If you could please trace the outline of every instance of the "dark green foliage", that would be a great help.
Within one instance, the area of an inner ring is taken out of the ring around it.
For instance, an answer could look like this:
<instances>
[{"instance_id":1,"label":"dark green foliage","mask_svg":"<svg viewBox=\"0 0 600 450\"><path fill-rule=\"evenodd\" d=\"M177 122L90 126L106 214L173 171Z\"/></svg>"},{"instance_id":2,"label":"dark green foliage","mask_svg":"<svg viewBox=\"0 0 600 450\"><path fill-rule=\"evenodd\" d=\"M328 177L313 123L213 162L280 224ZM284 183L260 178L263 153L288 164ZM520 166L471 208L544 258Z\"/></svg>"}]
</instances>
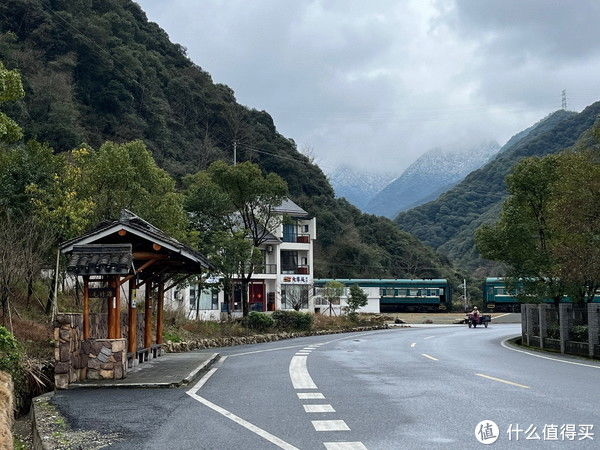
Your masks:
<instances>
[{"instance_id":1,"label":"dark green foliage","mask_svg":"<svg viewBox=\"0 0 600 450\"><path fill-rule=\"evenodd\" d=\"M357 315L356 311L360 308L366 306L368 303L368 299L367 294L357 285L355 284L350 287L350 294L347 300L347 310L349 317L353 320L357 320Z\"/></svg>"},{"instance_id":2,"label":"dark green foliage","mask_svg":"<svg viewBox=\"0 0 600 450\"><path fill-rule=\"evenodd\" d=\"M273 319L269 314L254 311L249 313L247 317L244 319L244 323L247 328L251 329L256 331L263 332L273 327L274 323L275 323Z\"/></svg>"},{"instance_id":3,"label":"dark green foliage","mask_svg":"<svg viewBox=\"0 0 600 450\"><path fill-rule=\"evenodd\" d=\"M447 255L460 266L469 269L483 268L490 263L482 261L475 247L473 235L476 228L483 223L494 221L498 216L500 205L507 194L504 179L514 165L524 157L552 154L572 145L584 131L591 127L600 111L600 103L594 103L579 114L565 111L557 111L531 128L520 133L511 139L501 150L497 157L480 169L473 172L457 185L442 195L436 200L399 214L395 221L403 229L414 234L427 244Z\"/></svg>"},{"instance_id":4,"label":"dark green foliage","mask_svg":"<svg viewBox=\"0 0 600 450\"><path fill-rule=\"evenodd\" d=\"M216 160L231 161L233 141L237 141L238 161L256 162L265 173L275 172L287 182L291 198L318 218L318 246L315 257L316 276L357 277L437 276L450 271L448 261L443 261L411 235L399 231L389 220L363 214L344 200L334 199L333 190L320 168L298 152L295 143L278 132L269 114L238 105L230 88L213 82L209 74L190 61L181 46L170 42L166 33L157 25L148 21L140 7L131 0L51 0L6 0L0 3L0 58L9 69L18 69L21 73L26 94L23 100L3 104L2 109L22 126L26 137L49 143L56 151L64 152L84 142L97 149L107 140L118 144L139 139L144 141L160 166L180 181L182 176L205 169Z\"/></svg>"},{"instance_id":5,"label":"dark green foliage","mask_svg":"<svg viewBox=\"0 0 600 450\"><path fill-rule=\"evenodd\" d=\"M19 378L21 374L20 370L21 352L14 336L4 327L0 325L0 371L4 371L10 373L14 379Z\"/></svg>"},{"instance_id":6,"label":"dark green foliage","mask_svg":"<svg viewBox=\"0 0 600 450\"><path fill-rule=\"evenodd\" d=\"M569 340L579 342L585 342L587 343L589 338L588 333L588 326L584 325L578 325L572 327L569 331Z\"/></svg>"},{"instance_id":7,"label":"dark green foliage","mask_svg":"<svg viewBox=\"0 0 600 450\"><path fill-rule=\"evenodd\" d=\"M277 329L288 331L310 331L313 323L313 318L312 314L295 311L281 310L277 310L271 315Z\"/></svg>"}]
</instances>

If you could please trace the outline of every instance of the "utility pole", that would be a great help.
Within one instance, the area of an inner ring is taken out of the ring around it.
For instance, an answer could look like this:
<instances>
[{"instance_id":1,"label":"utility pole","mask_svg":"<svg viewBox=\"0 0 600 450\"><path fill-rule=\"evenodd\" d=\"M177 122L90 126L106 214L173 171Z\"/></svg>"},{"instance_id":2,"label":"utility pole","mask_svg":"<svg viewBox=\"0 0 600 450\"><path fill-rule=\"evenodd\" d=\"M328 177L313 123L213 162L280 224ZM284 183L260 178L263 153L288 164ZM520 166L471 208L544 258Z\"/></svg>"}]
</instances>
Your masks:
<instances>
[{"instance_id":1,"label":"utility pole","mask_svg":"<svg viewBox=\"0 0 600 450\"><path fill-rule=\"evenodd\" d=\"M567 96L566 91L564 88L562 91L562 110L566 110L567 108Z\"/></svg>"},{"instance_id":2,"label":"utility pole","mask_svg":"<svg viewBox=\"0 0 600 450\"><path fill-rule=\"evenodd\" d=\"M467 292L467 288L466 279L463 279L463 289L464 307L464 308L466 312L468 307Z\"/></svg>"},{"instance_id":3,"label":"utility pole","mask_svg":"<svg viewBox=\"0 0 600 450\"><path fill-rule=\"evenodd\" d=\"M236 166L237 162L237 140L234 139L233 144L233 165Z\"/></svg>"}]
</instances>

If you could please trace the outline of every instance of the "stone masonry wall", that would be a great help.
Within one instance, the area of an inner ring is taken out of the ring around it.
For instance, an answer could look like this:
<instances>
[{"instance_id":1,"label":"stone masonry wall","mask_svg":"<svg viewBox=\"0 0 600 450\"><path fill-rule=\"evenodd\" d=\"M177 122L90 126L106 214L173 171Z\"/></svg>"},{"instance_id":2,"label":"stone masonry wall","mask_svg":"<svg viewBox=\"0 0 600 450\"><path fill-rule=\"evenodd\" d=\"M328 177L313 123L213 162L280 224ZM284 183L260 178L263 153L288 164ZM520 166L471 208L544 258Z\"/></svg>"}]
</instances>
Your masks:
<instances>
[{"instance_id":1,"label":"stone masonry wall","mask_svg":"<svg viewBox=\"0 0 600 450\"><path fill-rule=\"evenodd\" d=\"M94 380L101 379L121 379L125 377L126 373L126 339L90 339L83 342L81 348L81 352L86 361L86 373L85 378Z\"/></svg>"},{"instance_id":2,"label":"stone masonry wall","mask_svg":"<svg viewBox=\"0 0 600 450\"><path fill-rule=\"evenodd\" d=\"M163 346L164 350L169 353L176 353L189 351L199 349L222 347L238 345L271 342L299 337L322 335L334 334L350 332L357 332L387 329L389 326L385 325L355 327L347 329L342 329L322 330L306 332L285 332L236 337L207 338L183 342L175 342L167 341Z\"/></svg>"},{"instance_id":3,"label":"stone masonry wall","mask_svg":"<svg viewBox=\"0 0 600 450\"><path fill-rule=\"evenodd\" d=\"M90 315L90 328L92 339L84 341L82 333L82 315L78 313L65 313L57 315L54 325L55 357L55 385L57 389L65 389L71 383L88 379L98 379L105 378L120 379L126 376L126 368L127 328L123 329L122 338L110 340L106 339L95 339L106 336L106 314L98 313ZM143 313L138 318L138 324L143 322Z\"/></svg>"},{"instance_id":4,"label":"stone masonry wall","mask_svg":"<svg viewBox=\"0 0 600 450\"><path fill-rule=\"evenodd\" d=\"M81 358L81 351L82 333L81 335L82 321L81 314L58 314L55 320L54 327L55 355L55 386L59 389L66 389L70 383L84 379L85 375L85 369L87 362Z\"/></svg>"}]
</instances>

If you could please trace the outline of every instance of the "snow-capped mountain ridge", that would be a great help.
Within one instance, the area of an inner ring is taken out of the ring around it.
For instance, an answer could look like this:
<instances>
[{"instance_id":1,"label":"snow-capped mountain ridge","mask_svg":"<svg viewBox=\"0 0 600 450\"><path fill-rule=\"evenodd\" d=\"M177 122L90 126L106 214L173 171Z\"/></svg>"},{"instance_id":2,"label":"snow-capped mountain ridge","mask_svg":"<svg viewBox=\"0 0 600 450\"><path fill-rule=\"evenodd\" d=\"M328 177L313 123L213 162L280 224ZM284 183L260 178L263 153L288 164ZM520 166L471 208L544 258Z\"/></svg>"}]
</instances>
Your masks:
<instances>
[{"instance_id":1,"label":"snow-capped mountain ridge","mask_svg":"<svg viewBox=\"0 0 600 450\"><path fill-rule=\"evenodd\" d=\"M396 175L376 173L369 171L363 171L346 166L341 166L336 169L328 176L337 196L346 198L349 202L361 209L365 207L369 200L393 179Z\"/></svg>"},{"instance_id":2,"label":"snow-capped mountain ridge","mask_svg":"<svg viewBox=\"0 0 600 450\"><path fill-rule=\"evenodd\" d=\"M500 147L496 141L489 141L469 148L451 149L445 149L435 148L425 153L406 169L402 174L374 196L364 209L365 212L393 218L402 210L415 206L430 200L432 195L446 186L450 187L458 182L471 172L481 167L497 153Z\"/></svg>"}]
</instances>

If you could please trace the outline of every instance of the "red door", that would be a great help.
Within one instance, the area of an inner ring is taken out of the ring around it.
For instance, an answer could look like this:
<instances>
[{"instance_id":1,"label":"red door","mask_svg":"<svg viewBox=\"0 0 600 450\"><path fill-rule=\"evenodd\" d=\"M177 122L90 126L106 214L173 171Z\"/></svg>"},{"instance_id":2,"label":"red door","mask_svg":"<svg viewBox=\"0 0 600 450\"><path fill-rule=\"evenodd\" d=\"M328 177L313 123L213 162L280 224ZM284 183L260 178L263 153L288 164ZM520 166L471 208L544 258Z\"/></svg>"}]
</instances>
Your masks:
<instances>
[{"instance_id":1,"label":"red door","mask_svg":"<svg viewBox=\"0 0 600 450\"><path fill-rule=\"evenodd\" d=\"M265 286L263 283L252 283L249 287L249 303L250 311L266 311Z\"/></svg>"}]
</instances>

